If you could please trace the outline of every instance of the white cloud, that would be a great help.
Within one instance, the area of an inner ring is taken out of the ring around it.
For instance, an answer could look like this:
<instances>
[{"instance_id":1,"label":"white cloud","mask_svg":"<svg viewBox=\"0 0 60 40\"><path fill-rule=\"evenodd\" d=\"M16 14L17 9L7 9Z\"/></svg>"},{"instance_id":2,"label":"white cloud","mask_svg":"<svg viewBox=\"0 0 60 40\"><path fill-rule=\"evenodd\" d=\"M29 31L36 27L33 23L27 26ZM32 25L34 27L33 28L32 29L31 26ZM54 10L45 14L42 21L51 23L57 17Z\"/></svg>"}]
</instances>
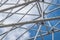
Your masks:
<instances>
[{"instance_id":1,"label":"white cloud","mask_svg":"<svg viewBox=\"0 0 60 40\"><path fill-rule=\"evenodd\" d=\"M6 36L6 38L4 38L4 40L8 39L7 40L15 40L17 37L19 37L19 35L20 35L26 31L25 29L21 29L21 28L19 28L9 33L8 35ZM4 24L11 24L11 23L15 23L22 17L21 15L13 15L13 16L7 19L3 22ZM30 38L30 33L28 32L25 34L19 40L27 40L28 38ZM25 18L22 20L23 22L24 20L30 20L36 17L30 16L30 17L29 16L25 16ZM2 28L2 29L0 29L0 31L2 31L2 33L5 32L11 29L11 28ZM26 10L24 12L26 12L32 6L30 5L29 8L28 7L24 9L19 12L20 13L20 12L23 12L23 10ZM3 14L2 15L0 14L1 16L0 16L0 20L7 16ZM3 8L7 8L7 6L10 7L11 5L9 6L7 5L6 6L4 5L1 7L2 10ZM24 26L25 28L27 28L27 25ZM36 9L33 9L33 11L36 11ZM37 13L37 12L33 12L33 13ZM12 0L9 0L12 1L11 3L13 2ZM49 0L46 0L48 2ZM30 13L32 13L31 11ZM4 17L2 15L4 15ZM16 1L16 0L15 1ZM22 1L23 2L23 1ZM15 3L15 2L14 3ZM46 5L47 6L47 5ZM36 7L35 7L36 8ZM46 8L46 7L45 8ZM14 11L15 11L15 10Z\"/></svg>"},{"instance_id":2,"label":"white cloud","mask_svg":"<svg viewBox=\"0 0 60 40\"><path fill-rule=\"evenodd\" d=\"M21 29L18 28L18 29L11 32L7 35L5 40L7 39L8 40L16 40L17 38L18 37L27 30ZM31 38L29 36L29 32L28 32L22 36L19 40L28 40L26 39Z\"/></svg>"}]
</instances>

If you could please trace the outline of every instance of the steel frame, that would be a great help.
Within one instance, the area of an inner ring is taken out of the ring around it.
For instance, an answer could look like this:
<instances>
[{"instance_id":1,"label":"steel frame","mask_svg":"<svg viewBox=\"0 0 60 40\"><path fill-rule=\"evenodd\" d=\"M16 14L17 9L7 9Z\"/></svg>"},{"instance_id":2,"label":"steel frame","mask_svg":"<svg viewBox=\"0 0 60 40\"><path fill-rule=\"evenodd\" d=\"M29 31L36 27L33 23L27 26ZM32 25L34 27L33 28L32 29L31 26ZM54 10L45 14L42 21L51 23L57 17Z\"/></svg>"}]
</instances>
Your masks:
<instances>
[{"instance_id":1,"label":"steel frame","mask_svg":"<svg viewBox=\"0 0 60 40\"><path fill-rule=\"evenodd\" d=\"M60 9L60 4L57 4L53 3L52 2L53 0L51 2L51 3L47 2L45 2L45 0L40 1L42 0L34 0L30 1L20 4L18 3L22 0L18 0L16 4L14 3L6 3L10 0L6 0L4 3L0 3L0 7L2 7L4 5L16 5L8 8L5 8L0 10L0 13L4 14L8 14L4 19L0 20L0 24L2 21L2 25L1 23L0 28L2 28L13 27L11 29L1 34L0 35L0 36L4 35L0 40L3 40L9 32L10 32L19 28L23 29L27 29L26 30L23 34L19 35L20 36L15 39L18 40L24 35L24 34L30 30L37 31L35 36L28 39L29 40L35 40L39 37L42 39L40 40L44 40L44 36L51 34L52 34L52 40L54 40L54 33L56 32L60 32L60 29L56 27L59 23L60 25L60 21L56 23L52 28L52 26L50 22L51 21L56 20L60 20L60 16L48 18L47 15L50 14L55 11L59 9ZM13 15L15 14L22 15L24 16L22 17L21 17L17 23L7 24L3 24L4 21ZM26 15L33 16L38 16L38 17L30 21L20 22ZM31 3L36 3L25 13L16 13L19 11L23 9L30 4L33 4ZM39 15L33 14L28 14L35 5L38 11ZM50 5L54 5L58 6L58 7L51 10L46 13L45 12L48 8ZM49 4L44 11L42 10L40 2L41 3L43 3L43 10L44 8L44 4ZM25 28L21 26L25 25L28 24L34 24L29 28ZM41 28L43 25L45 26L47 31L42 31ZM12 14L13 9L17 8L20 7L22 8L20 8L16 11L13 13ZM32 29L36 24L38 28L38 30L34 29ZM46 25L45 23L46 22L50 25ZM48 28L49 27L52 29L48 30ZM10 12L4 12L7 11L10 10ZM42 32L45 32L43 35ZM3 2L2 0L0 1ZM39 33L40 31L40 35ZM21 7L21 6L22 6L23 7Z\"/></svg>"}]
</instances>

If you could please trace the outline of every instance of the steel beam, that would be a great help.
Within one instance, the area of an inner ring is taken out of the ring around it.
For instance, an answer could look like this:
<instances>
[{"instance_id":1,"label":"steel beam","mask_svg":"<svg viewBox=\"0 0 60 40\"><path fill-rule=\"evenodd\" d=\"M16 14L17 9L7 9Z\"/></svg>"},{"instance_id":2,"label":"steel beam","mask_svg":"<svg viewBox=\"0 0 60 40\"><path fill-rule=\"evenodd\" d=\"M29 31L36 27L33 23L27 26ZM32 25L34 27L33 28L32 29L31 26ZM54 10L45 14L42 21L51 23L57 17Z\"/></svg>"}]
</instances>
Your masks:
<instances>
[{"instance_id":1,"label":"steel beam","mask_svg":"<svg viewBox=\"0 0 60 40\"><path fill-rule=\"evenodd\" d=\"M6 11L12 9L25 5L36 2L38 0L33 0L35 1L32 1L25 3L14 6L4 9L0 10L0 12ZM40 3L44 3L54 5L60 6L60 4L57 4L45 2L39 1Z\"/></svg>"},{"instance_id":2,"label":"steel beam","mask_svg":"<svg viewBox=\"0 0 60 40\"><path fill-rule=\"evenodd\" d=\"M22 25L34 23L42 22L43 20L43 22L46 21L56 20L60 20L60 16L57 17L49 18L36 20L34 21L29 21L17 23L9 24L0 25L0 29L2 27L9 27L10 26L11 27L17 25Z\"/></svg>"},{"instance_id":3,"label":"steel beam","mask_svg":"<svg viewBox=\"0 0 60 40\"><path fill-rule=\"evenodd\" d=\"M51 30L49 33L47 32L43 34L41 35L44 36L45 36L53 33L52 32ZM54 30L54 34L56 32L60 32L60 30ZM33 37L29 39L27 40L33 40L35 38ZM42 36L38 35L37 38Z\"/></svg>"}]
</instances>

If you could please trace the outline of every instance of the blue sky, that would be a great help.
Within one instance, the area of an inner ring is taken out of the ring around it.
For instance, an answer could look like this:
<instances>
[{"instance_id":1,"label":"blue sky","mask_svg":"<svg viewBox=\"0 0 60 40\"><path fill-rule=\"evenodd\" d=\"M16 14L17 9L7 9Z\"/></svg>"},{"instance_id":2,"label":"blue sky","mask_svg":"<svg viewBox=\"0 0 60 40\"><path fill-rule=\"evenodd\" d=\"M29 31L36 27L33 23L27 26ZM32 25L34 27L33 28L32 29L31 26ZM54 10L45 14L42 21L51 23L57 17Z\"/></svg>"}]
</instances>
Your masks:
<instances>
[{"instance_id":1,"label":"blue sky","mask_svg":"<svg viewBox=\"0 0 60 40\"><path fill-rule=\"evenodd\" d=\"M50 13L51 14L46 15L49 17L47 18L54 17L60 16L60 9L59 9L55 11ZM54 32L54 40L60 40L60 32L56 32L55 34ZM48 34L50 35L44 36L44 40L52 40L52 34ZM50 5L48 8L49 11L53 9L59 7L55 5ZM50 21L51 25L53 26L59 21L60 21L60 20L54 20L55 21ZM32 31L31 29L30 33L32 33L30 35L31 37L36 35L36 31ZM56 0L52 3L60 4L60 0ZM59 23L56 27L60 29L60 25ZM38 29L37 26L33 26L35 27L33 28L37 30ZM41 40L40 36L38 39L37 37L37 40ZM43 26L42 30L46 30Z\"/></svg>"}]
</instances>

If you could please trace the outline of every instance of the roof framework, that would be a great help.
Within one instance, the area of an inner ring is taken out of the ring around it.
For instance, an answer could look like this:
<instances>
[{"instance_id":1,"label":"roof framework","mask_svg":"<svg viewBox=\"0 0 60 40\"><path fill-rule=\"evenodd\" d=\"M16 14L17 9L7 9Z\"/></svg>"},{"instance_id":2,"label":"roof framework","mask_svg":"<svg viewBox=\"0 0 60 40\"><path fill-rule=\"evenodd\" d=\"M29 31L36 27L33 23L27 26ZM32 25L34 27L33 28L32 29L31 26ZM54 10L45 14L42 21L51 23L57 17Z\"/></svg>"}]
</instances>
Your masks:
<instances>
[{"instance_id":1,"label":"roof framework","mask_svg":"<svg viewBox=\"0 0 60 40\"><path fill-rule=\"evenodd\" d=\"M7 34L9 34L12 31L18 29L18 28L21 28L21 29L26 29L26 31L23 34L19 35L19 37L15 39L18 40L26 33L30 30L36 31L36 35L28 39L28 40L37 40L37 38L41 38L41 40L44 40L44 36L49 35L49 34L52 34L52 40L54 40L54 34L55 32L60 32L60 29L56 27L58 25L60 24L60 21L59 20L60 20L60 16L54 16L54 17L51 17L49 18L47 15L52 14L52 12L56 11L57 10L60 9L60 4L53 3L54 0L51 0L51 2L45 2L45 0L33 0L32 1L30 0L29 2L28 0L25 0L24 3L21 3L21 4L19 3L21 0L19 0L16 3L8 3L9 0L6 0L4 2L1 0L1 2L0 2L0 8L2 8L2 9L0 9L0 13L2 13L2 14L7 14L6 17L4 17L2 20L0 20L0 28L7 28L7 27L13 27L9 30L1 34L0 34L0 36L5 35L0 40L3 40L6 37ZM4 22L9 18L12 17L13 15L22 15L22 17L16 23L5 24ZM23 18L25 18L26 15L31 17L31 16L34 16L33 19L30 20L30 21L24 21L23 22L21 20L23 20ZM37 9L38 12L38 14L29 14L30 11L35 7ZM30 6L29 5L33 5L30 7L30 9L28 9L28 11L24 13L20 13L19 11L21 11L23 9ZM45 12L48 9L48 7L52 5L58 6L55 8L54 9L48 11L48 12ZM51 22L49 22L54 20L55 21L55 20L58 20L58 22L57 21L55 25L52 27ZM32 26L30 26L30 28L26 28L21 26L22 26L31 24ZM44 26L46 28L46 31L41 30L41 28ZM5 8L4 6L8 5L9 6L9 5L13 5L11 7ZM36 29L33 29L34 26L37 25L38 28L37 30ZM45 7L44 4L47 4L48 6L44 9L44 7ZM42 3L42 8L40 3ZM50 28L50 30L47 29ZM3 9L2 7L4 7ZM16 8L18 9L16 10ZM35 19L34 17L36 17ZM48 23L47 25L46 23ZM13 11L15 11L13 12ZM16 11L15 10L16 10ZM44 33L43 32L44 32ZM40 34L39 34L40 33ZM42 34L43 33L43 34Z\"/></svg>"}]
</instances>

